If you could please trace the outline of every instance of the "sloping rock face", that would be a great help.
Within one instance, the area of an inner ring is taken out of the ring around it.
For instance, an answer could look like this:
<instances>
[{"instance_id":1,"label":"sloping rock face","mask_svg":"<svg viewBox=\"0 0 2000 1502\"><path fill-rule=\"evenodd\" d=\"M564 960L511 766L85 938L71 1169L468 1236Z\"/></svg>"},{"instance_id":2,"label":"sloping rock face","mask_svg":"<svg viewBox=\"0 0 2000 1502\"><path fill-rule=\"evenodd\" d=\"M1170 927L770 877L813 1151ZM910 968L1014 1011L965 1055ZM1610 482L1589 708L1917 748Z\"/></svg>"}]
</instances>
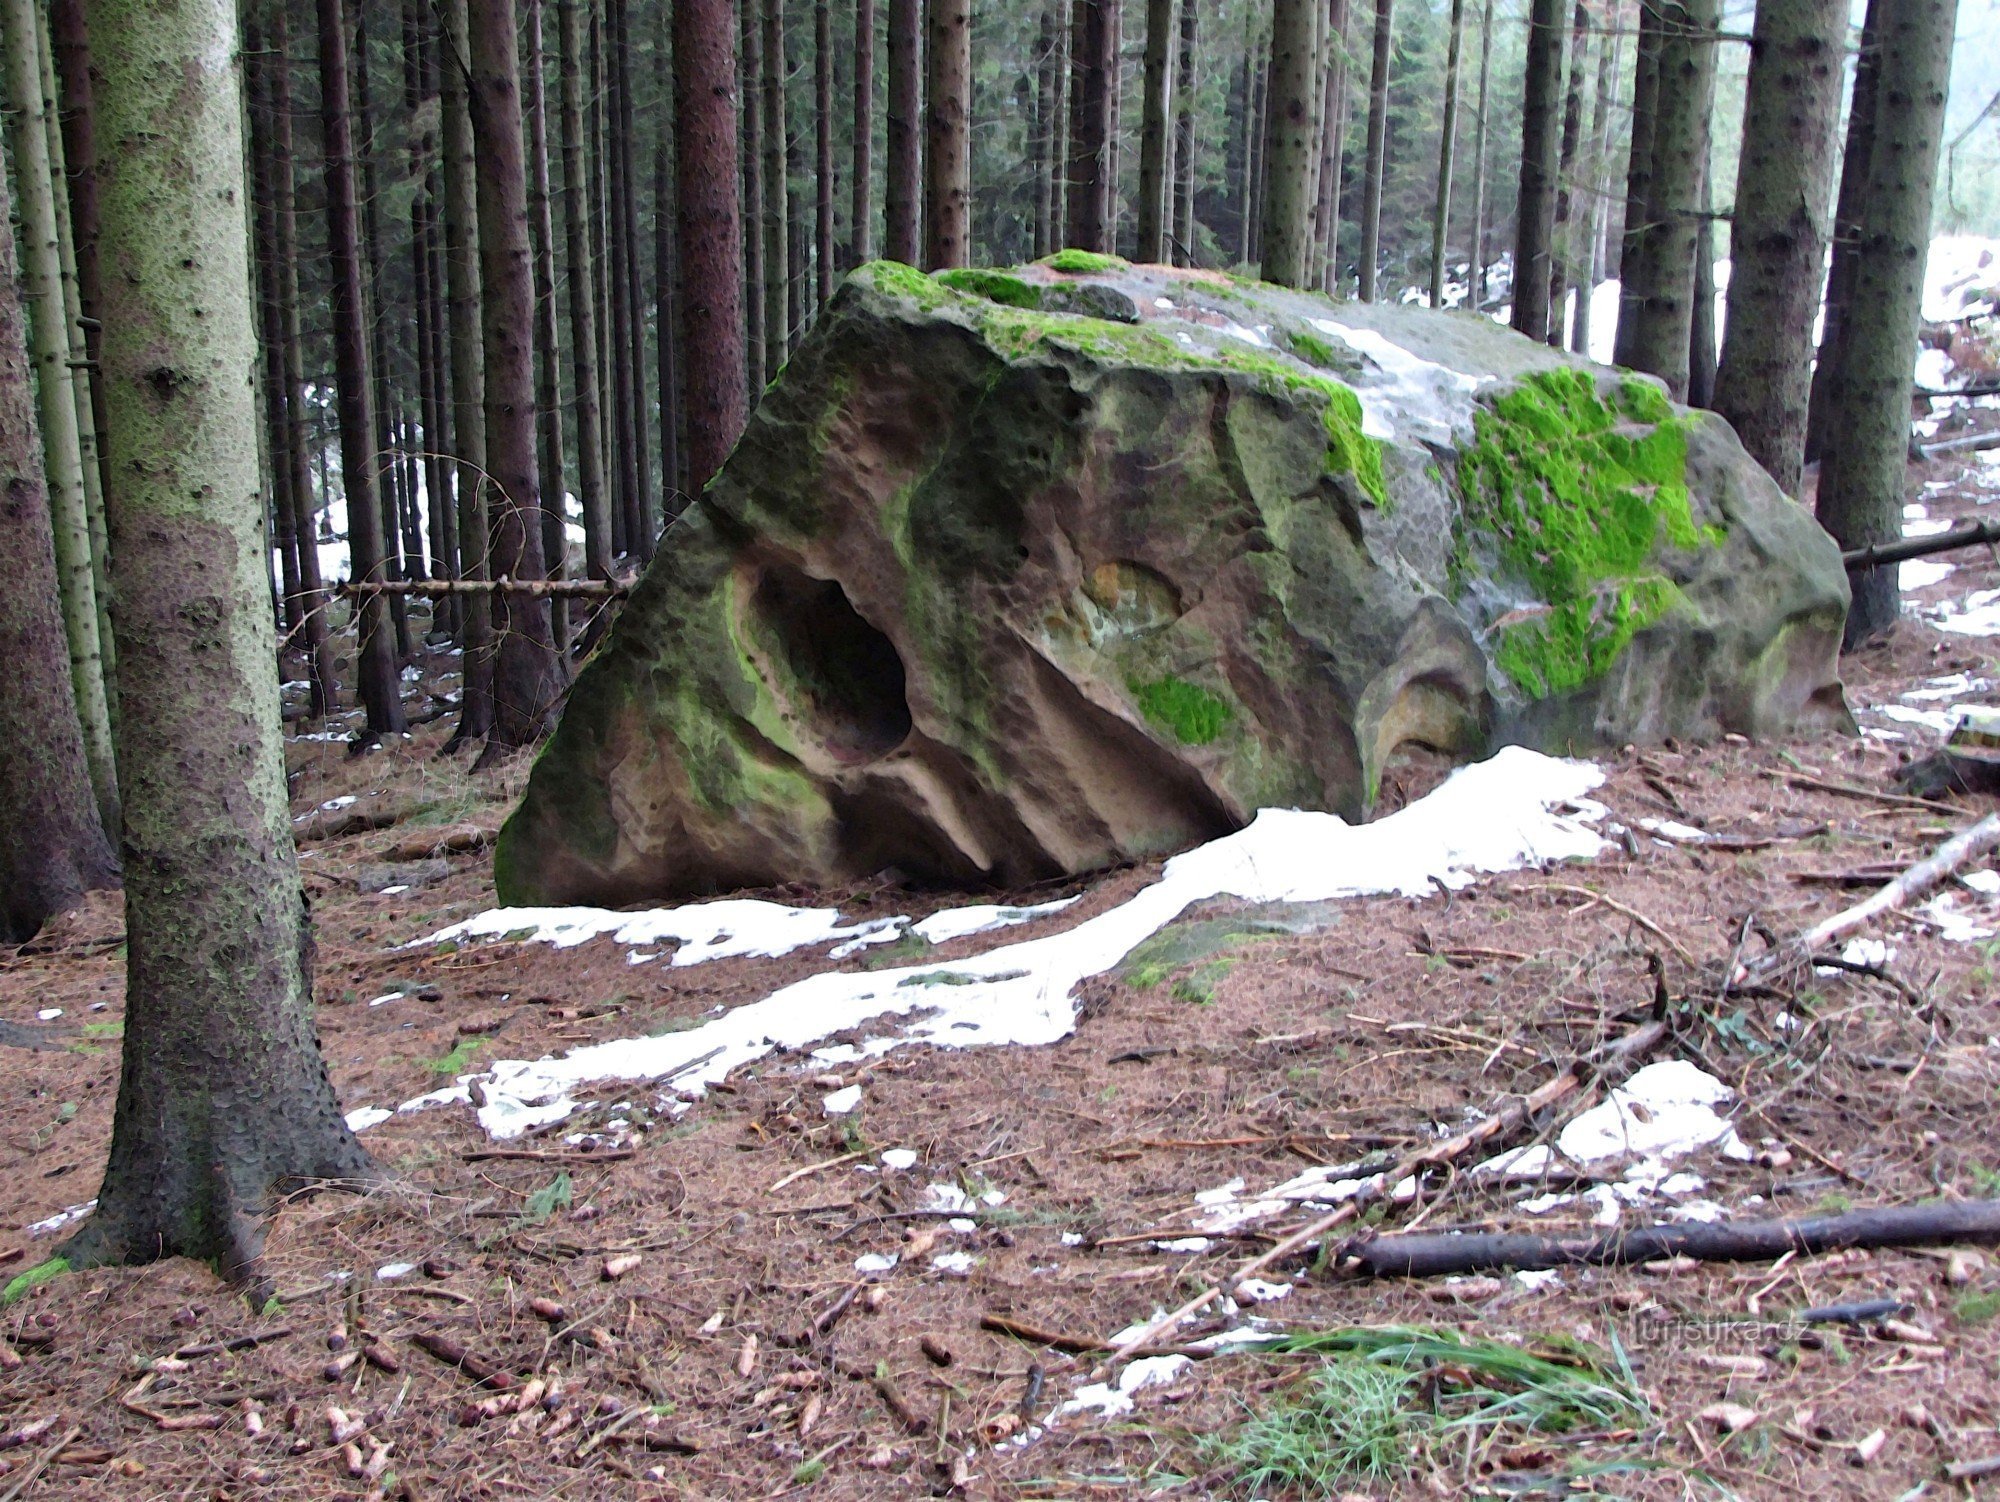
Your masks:
<instances>
[{"instance_id":1,"label":"sloping rock face","mask_svg":"<svg viewBox=\"0 0 2000 1502\"><path fill-rule=\"evenodd\" d=\"M498 847L497 880L508 902L615 902L792 882L835 883L894 868L915 879L1009 885L1161 854L1229 831L1267 804L1367 814L1385 764L1412 742L1467 758L1509 741L1551 750L1847 722L1835 671L1848 587L1834 544L1755 466L1720 419L1675 408L1646 380L1586 366L1472 316L1351 303L1068 252L1020 271L923 274L882 262L853 273L763 400L724 472L674 527L573 696Z\"/></svg>"}]
</instances>

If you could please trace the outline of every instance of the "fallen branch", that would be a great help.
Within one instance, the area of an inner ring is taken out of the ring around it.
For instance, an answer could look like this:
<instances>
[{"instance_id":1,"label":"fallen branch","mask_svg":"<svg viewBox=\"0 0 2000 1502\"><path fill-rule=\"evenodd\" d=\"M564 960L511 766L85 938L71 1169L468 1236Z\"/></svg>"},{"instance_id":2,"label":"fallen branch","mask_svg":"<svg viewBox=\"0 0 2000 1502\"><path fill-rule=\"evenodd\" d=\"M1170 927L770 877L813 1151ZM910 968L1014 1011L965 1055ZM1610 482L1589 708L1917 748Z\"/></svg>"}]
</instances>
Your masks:
<instances>
[{"instance_id":1,"label":"fallen branch","mask_svg":"<svg viewBox=\"0 0 2000 1502\"><path fill-rule=\"evenodd\" d=\"M2000 814L1990 814L1942 844L1932 855L1913 865L1864 900L1828 918L1751 963L1739 963L1727 982L1732 988L1748 982L1765 982L1777 974L1808 964L1815 953L1859 929L1884 912L1896 910L1929 894L1967 865L2000 846Z\"/></svg>"},{"instance_id":2,"label":"fallen branch","mask_svg":"<svg viewBox=\"0 0 2000 1502\"><path fill-rule=\"evenodd\" d=\"M517 1381L510 1373L439 1332L419 1331L410 1336L413 1343L445 1364L455 1367L475 1379L477 1384L500 1390L506 1390L518 1386Z\"/></svg>"},{"instance_id":3,"label":"fallen branch","mask_svg":"<svg viewBox=\"0 0 2000 1502\"><path fill-rule=\"evenodd\" d=\"M1927 460L1950 454L1962 453L2000 448L2000 431L1990 431L1985 433L1941 440L1920 446L1922 457Z\"/></svg>"},{"instance_id":4,"label":"fallen branch","mask_svg":"<svg viewBox=\"0 0 2000 1502\"><path fill-rule=\"evenodd\" d=\"M1972 522L1932 536L1906 538L1892 542L1871 544L1842 552L1844 567L1850 572L1888 565L1967 547L2000 542L2000 521L1989 520ZM2000 447L1999 441L1991 446Z\"/></svg>"},{"instance_id":5,"label":"fallen branch","mask_svg":"<svg viewBox=\"0 0 2000 1502\"><path fill-rule=\"evenodd\" d=\"M1834 781L1796 772L1783 772L1772 769L1766 773L1793 786L1880 803L1887 806L1915 808L1933 812L1956 815L1964 811L1957 806L1939 801L1886 792L1858 785Z\"/></svg>"},{"instance_id":6,"label":"fallen branch","mask_svg":"<svg viewBox=\"0 0 2000 1502\"><path fill-rule=\"evenodd\" d=\"M630 593L630 586L620 582L591 579L575 580L517 580L502 578L493 580L475 580L339 581L330 591L338 597L351 598L364 595L437 597L482 594L514 594L537 598L620 598Z\"/></svg>"},{"instance_id":7,"label":"fallen branch","mask_svg":"<svg viewBox=\"0 0 2000 1502\"><path fill-rule=\"evenodd\" d=\"M1347 1222L1358 1218L1380 1195L1424 1171L1450 1164L1533 1120L1535 1115L1578 1091L1613 1067L1646 1055L1669 1036L1668 1022L1659 1018L1577 1058L1527 1096L1500 1107L1465 1132L1410 1153L1376 1177L1376 1188L1363 1190L1211 1285L1174 1311L1161 1315L1111 1349L1093 1377L1094 1381L1144 1347L1156 1345L1202 1309L1245 1280L1258 1275Z\"/></svg>"},{"instance_id":8,"label":"fallen branch","mask_svg":"<svg viewBox=\"0 0 2000 1502\"><path fill-rule=\"evenodd\" d=\"M68 1447L82 1432L82 1425L74 1425L53 1445L36 1459L9 1488L0 1502L13 1502L27 1491L64 1449Z\"/></svg>"},{"instance_id":9,"label":"fallen branch","mask_svg":"<svg viewBox=\"0 0 2000 1502\"><path fill-rule=\"evenodd\" d=\"M1886 1207L1788 1220L1657 1225L1597 1235L1562 1236L1521 1233L1431 1233L1397 1234L1354 1240L1341 1249L1340 1266L1375 1277L1428 1277L1501 1269L1534 1270L1581 1265L1623 1265L1685 1257L1704 1262L1767 1261L1789 1253L1810 1255L1856 1247L1876 1248L2000 1240L2000 1200Z\"/></svg>"}]
</instances>

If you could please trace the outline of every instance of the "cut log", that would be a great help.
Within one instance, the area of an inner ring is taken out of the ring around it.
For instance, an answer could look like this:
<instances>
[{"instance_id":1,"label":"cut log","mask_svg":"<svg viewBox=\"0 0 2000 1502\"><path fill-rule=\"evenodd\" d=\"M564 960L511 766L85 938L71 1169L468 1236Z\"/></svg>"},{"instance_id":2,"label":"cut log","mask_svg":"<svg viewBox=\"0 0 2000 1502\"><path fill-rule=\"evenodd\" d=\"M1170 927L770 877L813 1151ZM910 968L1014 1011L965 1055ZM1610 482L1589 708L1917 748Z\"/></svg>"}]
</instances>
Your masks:
<instances>
[{"instance_id":1,"label":"cut log","mask_svg":"<svg viewBox=\"0 0 2000 1502\"><path fill-rule=\"evenodd\" d=\"M1973 1201L1878 1208L1791 1220L1660 1225L1596 1235L1416 1233L1356 1239L1341 1249L1339 1266L1375 1277L1430 1277L1501 1269L1538 1270L1568 1266L1631 1264L1683 1257L1705 1262L1773 1260L1788 1253L1812 1255L1840 1249L1909 1246L2000 1240L2000 1201Z\"/></svg>"},{"instance_id":2,"label":"cut log","mask_svg":"<svg viewBox=\"0 0 2000 1502\"><path fill-rule=\"evenodd\" d=\"M2000 543L2000 520L1969 523L1932 536L1907 538L1894 542L1874 544L1842 552L1843 565L1850 572L1920 558L1971 546Z\"/></svg>"}]
</instances>

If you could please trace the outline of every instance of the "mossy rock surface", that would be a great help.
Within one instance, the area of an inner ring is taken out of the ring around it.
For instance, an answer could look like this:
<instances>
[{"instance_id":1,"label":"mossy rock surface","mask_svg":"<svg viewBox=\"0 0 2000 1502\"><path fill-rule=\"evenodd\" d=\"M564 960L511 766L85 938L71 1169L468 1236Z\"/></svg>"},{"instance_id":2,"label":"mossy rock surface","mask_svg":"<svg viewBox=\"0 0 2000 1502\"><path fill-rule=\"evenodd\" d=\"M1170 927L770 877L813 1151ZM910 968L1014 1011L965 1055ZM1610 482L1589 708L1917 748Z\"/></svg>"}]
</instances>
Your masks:
<instances>
[{"instance_id":1,"label":"mossy rock surface","mask_svg":"<svg viewBox=\"0 0 2000 1502\"><path fill-rule=\"evenodd\" d=\"M1262 805L1318 807L1364 818L1386 763L1412 743L1470 758L1511 740L1556 750L1844 721L1835 661L1848 590L1834 545L1752 463L1720 420L1673 407L1650 382L1591 367L1469 315L1351 304L1222 277L1065 253L1033 266L932 276L880 262L851 274L759 405L734 456L673 530L575 690L496 853L496 881L509 902L625 901L793 882L843 882L887 869L955 884L1024 883L1167 853L1239 827Z\"/></svg>"}]
</instances>

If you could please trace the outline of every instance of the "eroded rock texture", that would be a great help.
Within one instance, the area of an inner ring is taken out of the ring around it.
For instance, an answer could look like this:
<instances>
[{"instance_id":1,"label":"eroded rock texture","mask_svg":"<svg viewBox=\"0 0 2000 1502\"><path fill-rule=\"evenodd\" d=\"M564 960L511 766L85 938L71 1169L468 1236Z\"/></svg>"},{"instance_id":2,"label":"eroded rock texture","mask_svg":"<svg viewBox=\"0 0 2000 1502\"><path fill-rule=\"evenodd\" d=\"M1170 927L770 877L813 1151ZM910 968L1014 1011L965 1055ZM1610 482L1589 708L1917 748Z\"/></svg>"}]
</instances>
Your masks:
<instances>
[{"instance_id":1,"label":"eroded rock texture","mask_svg":"<svg viewBox=\"0 0 2000 1502\"><path fill-rule=\"evenodd\" d=\"M498 884L509 902L620 901L790 882L835 883L893 867L921 880L1014 884L1167 852L1233 829L1261 805L1320 807L1364 817L1388 761L1412 743L1468 758L1506 741L1558 750L1847 720L1835 672L1848 586L1834 544L1749 459L1719 418L1674 408L1651 382L1581 364L1473 316L1374 306L1068 252L1020 271L922 274L883 262L853 274L762 402L726 469L673 529L569 704L499 845Z\"/></svg>"}]
</instances>

